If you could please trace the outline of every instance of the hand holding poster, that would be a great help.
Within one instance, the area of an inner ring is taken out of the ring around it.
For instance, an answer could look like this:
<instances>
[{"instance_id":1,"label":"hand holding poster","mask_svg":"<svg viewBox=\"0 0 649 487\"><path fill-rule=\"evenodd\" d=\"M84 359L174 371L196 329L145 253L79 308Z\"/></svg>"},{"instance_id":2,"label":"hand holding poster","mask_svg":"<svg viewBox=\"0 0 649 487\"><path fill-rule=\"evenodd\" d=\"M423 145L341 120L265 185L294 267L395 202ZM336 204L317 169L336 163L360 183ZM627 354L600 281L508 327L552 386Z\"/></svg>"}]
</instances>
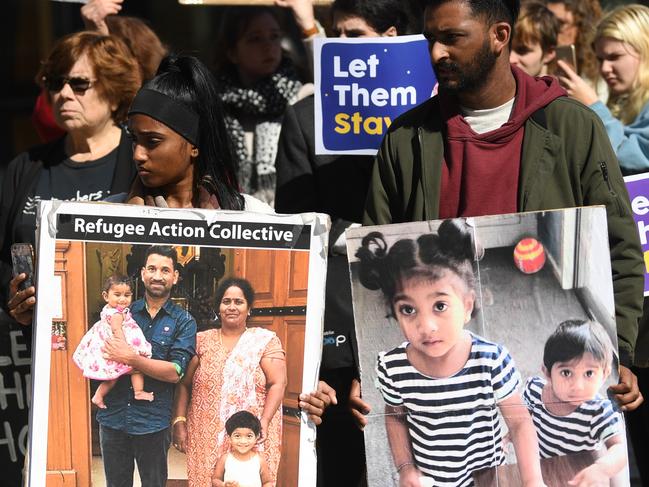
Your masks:
<instances>
[{"instance_id":1,"label":"hand holding poster","mask_svg":"<svg viewBox=\"0 0 649 487\"><path fill-rule=\"evenodd\" d=\"M604 207L585 208L367 227L346 231L363 392L362 398L371 408L365 432L369 487L394 485L449 486L543 485L558 486L586 484L629 485L623 417L606 394L608 386L617 382L617 354L612 283Z\"/></svg>"},{"instance_id":2,"label":"hand holding poster","mask_svg":"<svg viewBox=\"0 0 649 487\"><path fill-rule=\"evenodd\" d=\"M431 96L436 85L434 73L431 67L427 41L420 35L393 37L332 39L316 38L314 46L316 96L315 101L316 154L357 154L374 155L389 126L398 115L423 102Z\"/></svg>"},{"instance_id":3,"label":"hand holding poster","mask_svg":"<svg viewBox=\"0 0 649 487\"><path fill-rule=\"evenodd\" d=\"M131 484L134 453L143 485L160 485L168 479L189 480L189 485L210 485L212 476L223 481L235 479L227 459L251 461L262 480L283 485L310 486L315 484L314 428L298 407L298 394L315 389L321 347L326 245L328 234L328 217L316 214L276 215L194 209L190 210L48 201L41 204L38 257L34 392L31 425L30 486L60 485L61 478L73 485L102 485L105 479ZM243 448L233 446L241 430L256 437Z\"/></svg>"}]
</instances>

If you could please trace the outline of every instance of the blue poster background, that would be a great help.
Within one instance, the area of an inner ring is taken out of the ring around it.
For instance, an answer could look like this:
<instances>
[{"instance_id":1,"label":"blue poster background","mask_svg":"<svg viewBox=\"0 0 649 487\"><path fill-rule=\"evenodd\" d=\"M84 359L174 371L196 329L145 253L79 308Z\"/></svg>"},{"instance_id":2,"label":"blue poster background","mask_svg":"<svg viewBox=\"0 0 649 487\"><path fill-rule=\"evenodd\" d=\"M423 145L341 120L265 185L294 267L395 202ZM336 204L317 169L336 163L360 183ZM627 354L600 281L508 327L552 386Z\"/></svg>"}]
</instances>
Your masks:
<instances>
[{"instance_id":1,"label":"blue poster background","mask_svg":"<svg viewBox=\"0 0 649 487\"><path fill-rule=\"evenodd\" d=\"M436 85L436 80L430 62L427 42L421 35L390 38L360 39L322 39L315 45L316 77L316 153L356 153L375 154L390 123L400 114L430 98Z\"/></svg>"},{"instance_id":2,"label":"blue poster background","mask_svg":"<svg viewBox=\"0 0 649 487\"><path fill-rule=\"evenodd\" d=\"M625 177L625 180L631 203L634 220L639 232L645 267L645 273L644 296L649 295L649 274L647 273L649 258L649 173L645 173L632 176Z\"/></svg>"}]
</instances>

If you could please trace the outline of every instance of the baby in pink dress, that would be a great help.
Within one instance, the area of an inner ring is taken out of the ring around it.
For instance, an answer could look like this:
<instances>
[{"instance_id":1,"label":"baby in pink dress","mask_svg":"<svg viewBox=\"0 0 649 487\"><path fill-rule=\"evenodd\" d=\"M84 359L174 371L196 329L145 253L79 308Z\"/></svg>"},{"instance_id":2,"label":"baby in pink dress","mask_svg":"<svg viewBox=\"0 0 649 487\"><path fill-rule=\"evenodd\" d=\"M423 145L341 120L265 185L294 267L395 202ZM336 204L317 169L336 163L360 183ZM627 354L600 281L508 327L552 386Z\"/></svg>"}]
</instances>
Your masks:
<instances>
[{"instance_id":1,"label":"baby in pink dress","mask_svg":"<svg viewBox=\"0 0 649 487\"><path fill-rule=\"evenodd\" d=\"M128 365L104 358L103 348L106 341L114 337L123 338L137 352L144 357L151 357L151 345L145 338L141 329L132 317L128 308L132 301L132 293L130 281L126 276L113 275L106 280L102 294L106 304L101 312L101 317L83 337L73 355L73 360L87 378L102 381L91 401L100 408L106 408L104 401L106 395L116 383L116 379L125 374L130 373L135 400L153 401L153 393L144 391L144 377L141 372L135 371Z\"/></svg>"}]
</instances>

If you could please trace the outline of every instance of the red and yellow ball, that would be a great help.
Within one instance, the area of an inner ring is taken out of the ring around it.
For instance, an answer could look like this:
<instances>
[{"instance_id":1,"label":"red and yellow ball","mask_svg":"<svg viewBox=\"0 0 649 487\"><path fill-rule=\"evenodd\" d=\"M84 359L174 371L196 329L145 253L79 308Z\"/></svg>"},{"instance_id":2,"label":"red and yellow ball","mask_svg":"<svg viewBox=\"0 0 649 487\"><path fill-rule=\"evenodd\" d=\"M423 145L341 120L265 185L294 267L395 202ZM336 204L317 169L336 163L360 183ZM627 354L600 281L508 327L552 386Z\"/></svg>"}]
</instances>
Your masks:
<instances>
[{"instance_id":1,"label":"red and yellow ball","mask_svg":"<svg viewBox=\"0 0 649 487\"><path fill-rule=\"evenodd\" d=\"M513 256L516 267L522 272L526 274L532 274L541 270L545 264L546 258L543 245L537 240L533 238L524 238L515 246Z\"/></svg>"}]
</instances>

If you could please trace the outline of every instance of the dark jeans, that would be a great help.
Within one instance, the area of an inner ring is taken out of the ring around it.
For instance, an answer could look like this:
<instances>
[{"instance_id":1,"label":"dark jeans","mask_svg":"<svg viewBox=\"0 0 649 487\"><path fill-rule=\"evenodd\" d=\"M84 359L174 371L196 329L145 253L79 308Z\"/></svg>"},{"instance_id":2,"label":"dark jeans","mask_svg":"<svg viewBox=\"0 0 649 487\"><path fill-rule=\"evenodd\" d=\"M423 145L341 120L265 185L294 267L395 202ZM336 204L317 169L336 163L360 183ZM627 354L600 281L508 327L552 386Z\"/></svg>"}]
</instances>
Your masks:
<instances>
[{"instance_id":1,"label":"dark jeans","mask_svg":"<svg viewBox=\"0 0 649 487\"><path fill-rule=\"evenodd\" d=\"M133 487L134 464L137 462L138 471L142 482L142 487L165 487L167 479L167 454L171 441L169 428L155 433L140 435L130 435L121 431L100 426L100 441L107 487Z\"/></svg>"}]
</instances>

